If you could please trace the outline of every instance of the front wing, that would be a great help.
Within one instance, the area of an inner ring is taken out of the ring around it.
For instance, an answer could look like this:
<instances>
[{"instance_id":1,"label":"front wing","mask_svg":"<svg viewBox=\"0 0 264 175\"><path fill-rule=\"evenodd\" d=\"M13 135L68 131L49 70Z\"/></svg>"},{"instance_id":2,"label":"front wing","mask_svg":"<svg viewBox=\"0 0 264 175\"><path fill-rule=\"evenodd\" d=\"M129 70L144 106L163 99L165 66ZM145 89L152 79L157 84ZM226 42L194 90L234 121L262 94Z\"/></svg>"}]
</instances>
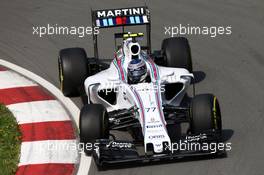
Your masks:
<instances>
[{"instance_id":1,"label":"front wing","mask_svg":"<svg viewBox=\"0 0 264 175\"><path fill-rule=\"evenodd\" d=\"M146 153L140 154L140 150L133 142L125 141L112 141L103 139L105 140L97 140L98 146L96 150L94 151L93 156L96 163L100 168L106 165L113 165L123 163L127 164L138 163L144 163L155 162L168 161L180 159L194 158L217 157L221 157L226 155L226 151L217 149L215 151L207 150L179 150L171 152L172 151L165 151L160 154L144 154ZM212 140L219 140L210 138L210 142L208 139L201 141L200 139L197 143L201 144L208 143L218 143ZM186 142L185 138L180 140L183 142ZM187 141L190 143L194 143L194 141Z\"/></svg>"}]
</instances>

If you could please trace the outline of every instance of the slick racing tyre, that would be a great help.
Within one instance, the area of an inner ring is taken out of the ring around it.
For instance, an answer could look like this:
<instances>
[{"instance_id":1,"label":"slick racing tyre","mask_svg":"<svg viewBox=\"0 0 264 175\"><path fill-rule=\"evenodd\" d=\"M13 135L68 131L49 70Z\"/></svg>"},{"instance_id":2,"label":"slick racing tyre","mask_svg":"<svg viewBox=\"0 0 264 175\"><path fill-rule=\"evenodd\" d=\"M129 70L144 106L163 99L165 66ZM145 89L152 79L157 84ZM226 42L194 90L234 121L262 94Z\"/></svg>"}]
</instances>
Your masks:
<instances>
[{"instance_id":1,"label":"slick racing tyre","mask_svg":"<svg viewBox=\"0 0 264 175\"><path fill-rule=\"evenodd\" d=\"M84 84L84 80L88 77L88 61L86 53L84 49L82 48L65 48L67 49L62 49L59 54L58 63L59 69L59 73L60 87L62 91L65 96L70 97L79 96L80 94L80 89L83 88Z\"/></svg>"},{"instance_id":2,"label":"slick racing tyre","mask_svg":"<svg viewBox=\"0 0 264 175\"><path fill-rule=\"evenodd\" d=\"M183 37L173 37L171 38L163 39L161 52L163 57L164 66L179 68L184 68L191 72L193 71L192 64L191 53L189 43L187 39Z\"/></svg>"},{"instance_id":3,"label":"slick racing tyre","mask_svg":"<svg viewBox=\"0 0 264 175\"><path fill-rule=\"evenodd\" d=\"M109 137L108 118L108 114L104 106L100 104L87 104L81 109L80 116L79 124L80 134L80 141L85 144L84 149L84 150L87 155L90 155L92 152L94 147L94 143L96 139L108 139ZM88 150L86 146L86 145L91 146Z\"/></svg>"},{"instance_id":4,"label":"slick racing tyre","mask_svg":"<svg viewBox=\"0 0 264 175\"><path fill-rule=\"evenodd\" d=\"M198 134L202 133L206 131L216 131L216 132L221 134L222 129L222 125L220 107L217 99L214 95L210 94L201 94L203 95L198 95L193 98L191 104L191 130L192 134Z\"/></svg>"}]
</instances>

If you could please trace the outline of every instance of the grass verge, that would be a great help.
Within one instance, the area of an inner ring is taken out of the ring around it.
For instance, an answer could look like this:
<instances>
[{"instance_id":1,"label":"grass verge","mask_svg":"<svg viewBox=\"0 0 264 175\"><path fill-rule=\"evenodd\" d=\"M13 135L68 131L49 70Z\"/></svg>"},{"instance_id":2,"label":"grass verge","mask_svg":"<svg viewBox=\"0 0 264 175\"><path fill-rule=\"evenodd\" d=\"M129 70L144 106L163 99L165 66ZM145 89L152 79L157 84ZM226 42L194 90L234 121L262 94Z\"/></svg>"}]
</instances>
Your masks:
<instances>
[{"instance_id":1,"label":"grass verge","mask_svg":"<svg viewBox=\"0 0 264 175\"><path fill-rule=\"evenodd\" d=\"M6 175L10 175L15 174L17 168L17 164L19 163L20 150L21 142L21 134L17 123L15 118L12 114L4 105L0 104L0 174Z\"/></svg>"}]
</instances>

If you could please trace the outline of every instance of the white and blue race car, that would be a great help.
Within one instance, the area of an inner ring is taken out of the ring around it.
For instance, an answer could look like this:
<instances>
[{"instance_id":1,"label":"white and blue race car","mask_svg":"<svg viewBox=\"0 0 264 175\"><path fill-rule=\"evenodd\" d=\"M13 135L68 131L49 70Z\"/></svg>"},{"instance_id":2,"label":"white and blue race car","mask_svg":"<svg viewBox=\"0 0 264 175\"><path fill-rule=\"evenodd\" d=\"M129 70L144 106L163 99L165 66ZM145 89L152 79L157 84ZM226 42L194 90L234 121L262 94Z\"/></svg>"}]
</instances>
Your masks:
<instances>
[{"instance_id":1,"label":"white and blue race car","mask_svg":"<svg viewBox=\"0 0 264 175\"><path fill-rule=\"evenodd\" d=\"M80 95L85 98L85 104L81 110L79 127L80 131L80 141L86 145L84 151L88 154L92 154L98 166L102 166L106 164L111 164L125 162L144 162L162 160L168 160L185 157L218 154L224 153L219 150L213 153L208 150L197 149L185 150L176 149L172 146L181 143L216 143L221 141L222 126L220 108L217 98L211 94L195 95L194 79L190 49L188 39L181 37L163 39L161 50L152 54L150 44L150 22L149 11L147 7L134 7L125 9L113 9L92 11L93 25L100 28L109 27L122 27L132 25L146 25L147 41L147 46L141 46L139 38L143 37L144 33L134 33L124 32L115 34L115 39L122 39L121 44L117 48L113 59L110 64L104 63L98 58L97 36L94 34L94 58L88 58L83 48L69 48L61 50L59 56L59 73L61 89L65 96L71 97ZM127 140L120 140L111 132L116 130L128 132L130 136ZM188 96L187 91L191 85L193 97ZM187 125L187 129L180 128L183 123Z\"/></svg>"}]
</instances>

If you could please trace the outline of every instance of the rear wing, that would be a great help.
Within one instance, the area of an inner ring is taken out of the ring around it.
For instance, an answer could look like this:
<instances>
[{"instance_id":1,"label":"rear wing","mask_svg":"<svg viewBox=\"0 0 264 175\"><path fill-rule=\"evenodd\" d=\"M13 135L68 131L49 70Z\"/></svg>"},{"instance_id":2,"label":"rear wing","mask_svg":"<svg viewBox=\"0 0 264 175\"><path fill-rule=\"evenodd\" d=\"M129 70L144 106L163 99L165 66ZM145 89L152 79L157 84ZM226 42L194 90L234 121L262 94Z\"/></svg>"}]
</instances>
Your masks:
<instances>
[{"instance_id":1,"label":"rear wing","mask_svg":"<svg viewBox=\"0 0 264 175\"><path fill-rule=\"evenodd\" d=\"M92 15L92 23L93 27L99 27L100 29L114 27L122 27L122 32L125 33L125 27L127 26L144 25L146 26L146 30L147 42L148 51L151 52L151 35L150 37L151 27L150 12L147 6L141 6L137 7L133 7L125 8L113 9L93 10L91 11ZM93 33L94 49L94 57L98 59L98 52L97 35Z\"/></svg>"},{"instance_id":2,"label":"rear wing","mask_svg":"<svg viewBox=\"0 0 264 175\"><path fill-rule=\"evenodd\" d=\"M96 27L104 28L111 27L125 26L132 25L142 25L150 23L150 16L148 8L145 5L141 7L124 8L118 9L96 10L92 12L93 25Z\"/></svg>"}]
</instances>

